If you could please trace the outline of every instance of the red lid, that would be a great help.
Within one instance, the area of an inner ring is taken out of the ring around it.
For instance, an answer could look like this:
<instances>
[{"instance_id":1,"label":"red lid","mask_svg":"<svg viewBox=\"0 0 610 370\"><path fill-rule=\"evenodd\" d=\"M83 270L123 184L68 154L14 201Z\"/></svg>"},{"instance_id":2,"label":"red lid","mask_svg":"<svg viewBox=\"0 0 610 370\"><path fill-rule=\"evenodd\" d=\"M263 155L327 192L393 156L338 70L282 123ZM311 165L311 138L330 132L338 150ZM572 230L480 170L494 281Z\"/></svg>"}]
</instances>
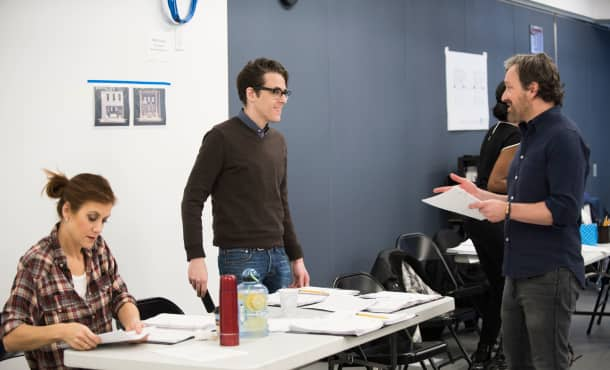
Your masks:
<instances>
[{"instance_id":1,"label":"red lid","mask_svg":"<svg viewBox=\"0 0 610 370\"><path fill-rule=\"evenodd\" d=\"M236 279L235 275L220 275L220 345L227 346L235 346L239 344L238 302Z\"/></svg>"}]
</instances>

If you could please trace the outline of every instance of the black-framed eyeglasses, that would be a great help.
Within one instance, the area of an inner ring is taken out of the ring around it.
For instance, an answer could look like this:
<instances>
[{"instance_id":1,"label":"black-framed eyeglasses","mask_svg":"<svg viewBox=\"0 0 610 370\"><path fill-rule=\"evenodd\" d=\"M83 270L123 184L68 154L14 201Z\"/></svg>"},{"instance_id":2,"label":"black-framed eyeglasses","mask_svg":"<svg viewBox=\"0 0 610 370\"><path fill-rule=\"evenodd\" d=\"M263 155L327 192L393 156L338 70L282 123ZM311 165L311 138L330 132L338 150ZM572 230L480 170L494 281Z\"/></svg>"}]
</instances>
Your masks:
<instances>
[{"instance_id":1,"label":"black-framed eyeglasses","mask_svg":"<svg viewBox=\"0 0 610 370\"><path fill-rule=\"evenodd\" d=\"M275 97L279 99L283 96L282 95L286 96L288 98L292 93L292 91L287 89L283 90L282 89L277 87L273 88L262 86L261 86L253 88L256 90L263 90L271 92L271 94Z\"/></svg>"}]
</instances>

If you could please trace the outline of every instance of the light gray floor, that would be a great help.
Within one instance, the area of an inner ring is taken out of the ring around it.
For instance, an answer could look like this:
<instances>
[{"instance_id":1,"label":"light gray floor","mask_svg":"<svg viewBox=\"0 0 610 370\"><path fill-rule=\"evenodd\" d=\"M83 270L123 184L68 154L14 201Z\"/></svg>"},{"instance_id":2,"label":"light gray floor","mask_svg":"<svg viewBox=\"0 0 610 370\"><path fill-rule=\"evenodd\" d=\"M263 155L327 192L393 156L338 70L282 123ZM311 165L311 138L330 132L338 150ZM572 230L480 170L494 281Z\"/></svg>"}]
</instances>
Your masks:
<instances>
[{"instance_id":1,"label":"light gray floor","mask_svg":"<svg viewBox=\"0 0 610 370\"><path fill-rule=\"evenodd\" d=\"M589 316L573 316L570 339L576 355L583 355L573 364L572 370L610 369L610 316L602 319L601 325L594 324L591 334L587 337L586 332L589 321ZM577 309L582 310L591 310L597 296L597 292L593 288L589 288L582 292L577 305ZM478 337L475 332L459 333L460 340L469 353L473 352L476 348ZM458 360L456 363L447 365L441 369L445 370L468 370L467 363L463 360ZM318 362L302 369L311 370L327 370L327 363ZM453 353L458 353L458 349L453 340L448 337L446 339ZM422 368L412 364L409 369ZM610 305L606 308L606 312L610 312Z\"/></svg>"}]
</instances>

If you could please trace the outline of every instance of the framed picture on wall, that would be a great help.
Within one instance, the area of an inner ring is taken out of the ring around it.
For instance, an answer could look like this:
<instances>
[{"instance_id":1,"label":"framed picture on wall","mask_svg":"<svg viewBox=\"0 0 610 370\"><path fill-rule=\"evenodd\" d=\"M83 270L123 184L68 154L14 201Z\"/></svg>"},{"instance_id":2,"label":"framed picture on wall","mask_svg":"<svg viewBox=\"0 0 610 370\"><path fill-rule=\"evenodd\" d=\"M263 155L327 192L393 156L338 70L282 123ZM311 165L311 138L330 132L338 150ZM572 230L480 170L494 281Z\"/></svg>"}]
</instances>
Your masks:
<instances>
[{"instance_id":1,"label":"framed picture on wall","mask_svg":"<svg viewBox=\"0 0 610 370\"><path fill-rule=\"evenodd\" d=\"M166 125L165 88L134 88L134 125Z\"/></svg>"},{"instance_id":2,"label":"framed picture on wall","mask_svg":"<svg viewBox=\"0 0 610 370\"><path fill-rule=\"evenodd\" d=\"M95 113L95 126L128 126L130 118L129 91L128 87L102 87L94 87Z\"/></svg>"}]
</instances>

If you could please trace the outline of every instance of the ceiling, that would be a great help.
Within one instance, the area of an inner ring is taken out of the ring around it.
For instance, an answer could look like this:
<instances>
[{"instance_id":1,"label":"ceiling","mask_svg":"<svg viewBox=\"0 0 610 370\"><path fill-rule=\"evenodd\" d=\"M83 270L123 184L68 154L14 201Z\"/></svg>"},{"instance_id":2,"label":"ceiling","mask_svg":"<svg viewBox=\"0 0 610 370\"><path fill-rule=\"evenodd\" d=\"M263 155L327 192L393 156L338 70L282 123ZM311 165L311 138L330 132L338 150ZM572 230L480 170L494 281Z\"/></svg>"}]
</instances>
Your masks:
<instances>
[{"instance_id":1,"label":"ceiling","mask_svg":"<svg viewBox=\"0 0 610 370\"><path fill-rule=\"evenodd\" d=\"M578 19L597 24L610 28L610 0L500 0L506 2L521 5L526 7L538 9L546 11L550 13L572 18Z\"/></svg>"}]
</instances>

